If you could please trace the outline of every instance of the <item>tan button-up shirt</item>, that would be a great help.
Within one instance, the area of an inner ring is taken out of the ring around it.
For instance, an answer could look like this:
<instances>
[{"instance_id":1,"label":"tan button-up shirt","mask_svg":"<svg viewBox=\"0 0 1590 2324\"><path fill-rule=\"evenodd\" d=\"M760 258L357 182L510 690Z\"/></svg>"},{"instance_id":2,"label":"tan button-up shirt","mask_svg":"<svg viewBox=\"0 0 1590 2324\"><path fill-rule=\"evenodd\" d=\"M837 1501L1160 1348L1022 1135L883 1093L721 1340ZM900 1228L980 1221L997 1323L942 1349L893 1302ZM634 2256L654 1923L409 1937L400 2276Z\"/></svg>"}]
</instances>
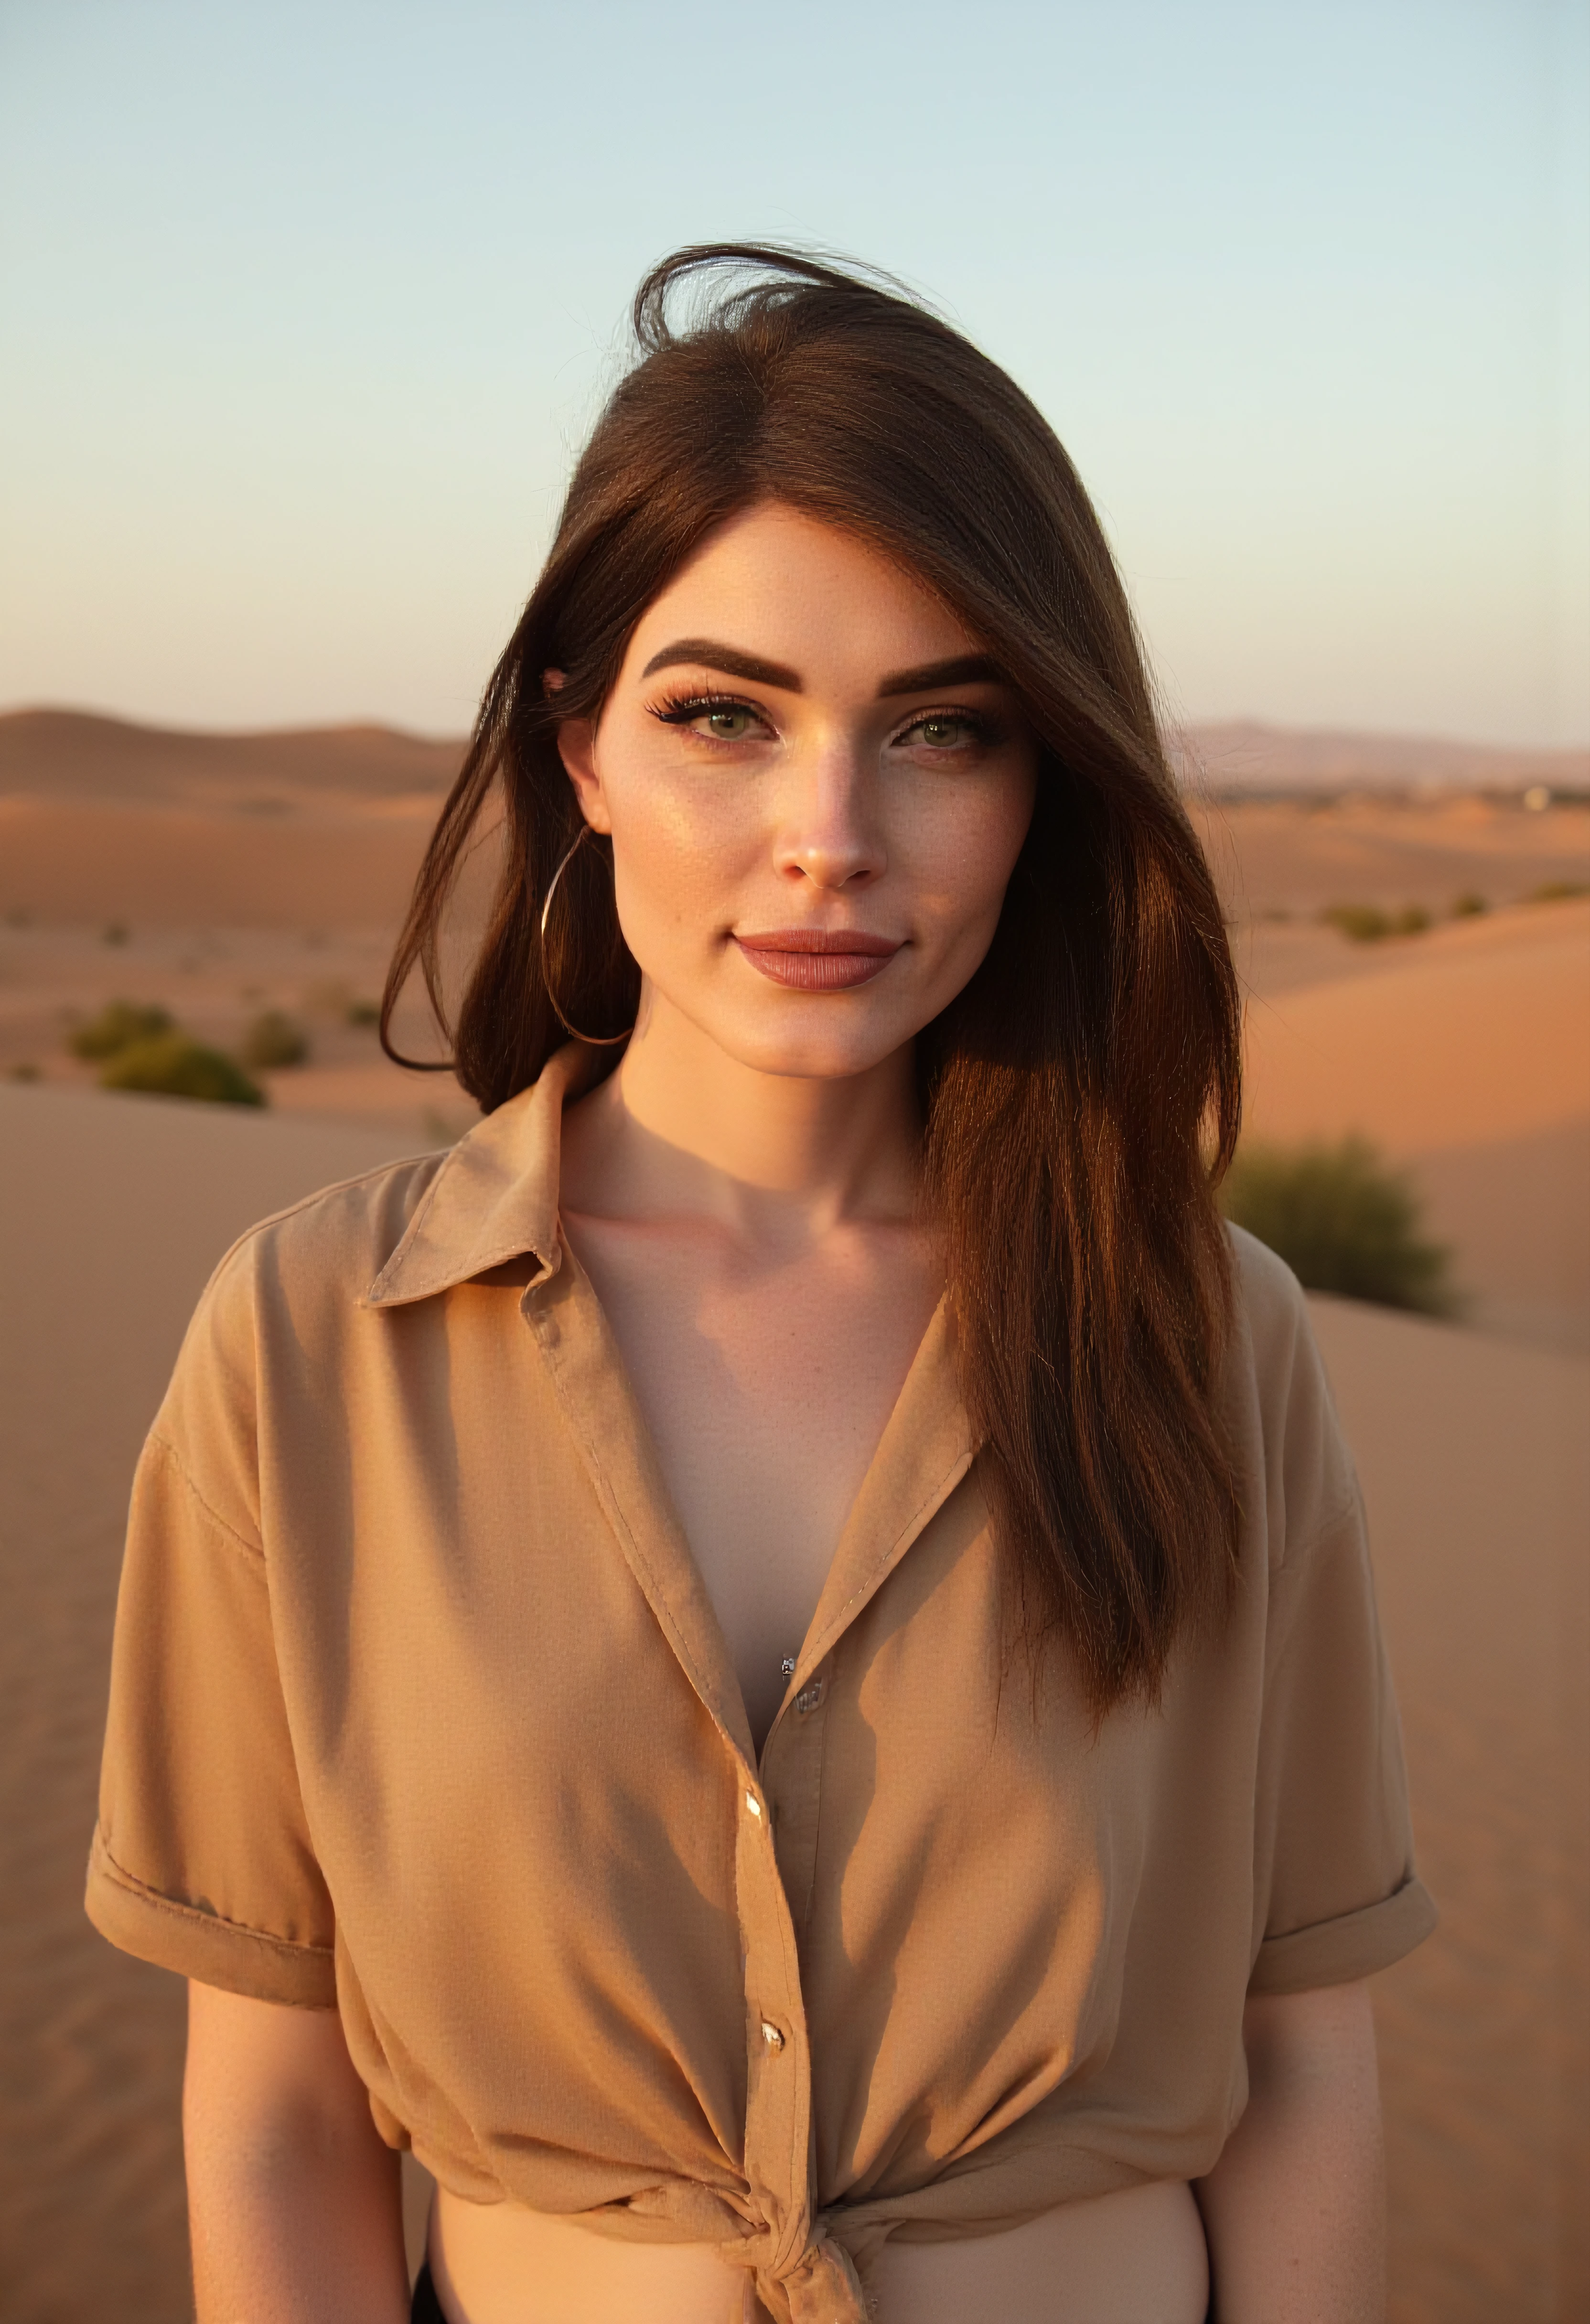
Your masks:
<instances>
[{"instance_id":1,"label":"tan button-up shirt","mask_svg":"<svg viewBox=\"0 0 1590 2324\"><path fill-rule=\"evenodd\" d=\"M930 1327L857 1499L759 1764L728 1653L592 1286L560 1238L556 1188L568 1054L455 1148L329 1189L243 1238L206 1292L139 1467L122 1591L89 1913L115 1943L199 1980L276 2001L338 2006L379 2126L464 2199L522 2203L629 2237L711 2242L753 2273L763 2304L796 2324L855 2324L869 2263L884 2236L989 2233L1077 2197L1208 2171L1245 2105L1244 1997L1359 1978L1419 1942L1434 1916L1412 1870L1402 1766L1356 1487L1296 1283L1273 1256L1238 1236L1239 1315L1223 1397L1242 1478L1241 1590L1228 1626L1180 1649L1161 1706L1118 1708L1096 1733L1062 1651L1037 1686L1003 1651L997 1557L943 1309Z\"/></svg>"}]
</instances>

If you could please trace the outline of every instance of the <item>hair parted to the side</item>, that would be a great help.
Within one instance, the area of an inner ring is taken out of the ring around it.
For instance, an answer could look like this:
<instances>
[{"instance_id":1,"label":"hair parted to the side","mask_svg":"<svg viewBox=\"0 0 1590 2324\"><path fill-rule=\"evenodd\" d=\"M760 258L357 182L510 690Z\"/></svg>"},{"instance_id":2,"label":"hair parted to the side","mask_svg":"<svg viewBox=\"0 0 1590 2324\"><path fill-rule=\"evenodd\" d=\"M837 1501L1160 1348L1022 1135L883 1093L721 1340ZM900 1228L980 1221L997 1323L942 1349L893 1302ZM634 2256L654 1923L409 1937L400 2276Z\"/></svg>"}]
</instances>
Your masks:
<instances>
[{"instance_id":1,"label":"hair parted to the side","mask_svg":"<svg viewBox=\"0 0 1590 2324\"><path fill-rule=\"evenodd\" d=\"M648 274L633 304L639 358L612 394L574 471L548 561L487 688L472 747L429 845L386 985L381 1031L416 967L443 1022L437 943L443 912L488 798L500 787L506 823L503 881L452 1031L457 1075L488 1111L528 1085L565 1036L547 997L547 974L569 1019L592 1034L616 1034L634 1019L639 975L618 928L611 872L593 844L573 857L541 951L541 904L582 821L555 742L561 719L598 716L641 613L715 526L758 501L775 500L852 531L926 582L984 643L1021 699L1042 746L1037 807L988 956L961 994L918 1038L926 1196L945 1251L965 1400L984 1444L979 1465L1025 1638L1065 1637L1097 1715L1128 1696L1155 1697L1178 1635L1224 1612L1236 1572L1235 1473L1214 1407L1231 1301L1227 1251L1212 1193L1236 1142L1240 1093L1238 995L1217 892L1167 765L1132 615L1096 514L1056 435L1015 383L966 339L887 281L779 249L724 244L682 250ZM542 673L565 675L553 703Z\"/></svg>"}]
</instances>

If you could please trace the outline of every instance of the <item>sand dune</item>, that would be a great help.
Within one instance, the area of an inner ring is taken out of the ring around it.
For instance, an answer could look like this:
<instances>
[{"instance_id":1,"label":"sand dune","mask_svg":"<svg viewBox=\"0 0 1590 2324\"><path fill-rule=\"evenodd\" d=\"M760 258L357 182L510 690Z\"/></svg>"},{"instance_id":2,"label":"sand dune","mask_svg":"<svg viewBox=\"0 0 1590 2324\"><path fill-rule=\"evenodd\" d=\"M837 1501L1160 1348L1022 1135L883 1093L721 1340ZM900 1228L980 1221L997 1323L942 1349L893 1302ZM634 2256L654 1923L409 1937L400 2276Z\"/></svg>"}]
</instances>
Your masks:
<instances>
[{"instance_id":1,"label":"sand dune","mask_svg":"<svg viewBox=\"0 0 1590 2324\"><path fill-rule=\"evenodd\" d=\"M130 1471L198 1291L226 1245L248 1223L326 1183L391 1157L391 1137L161 1101L0 1088L0 1153L7 1199L0 1213L0 1559L7 1618L0 1628L0 1695L6 1727L0 1758L4 1975L0 1997L0 2310L13 2324L81 2324L89 2318L168 2324L188 2313L177 2111L183 1999L178 1981L115 1953L88 1928L81 1911L83 1836L92 1821L112 1617Z\"/></svg>"},{"instance_id":2,"label":"sand dune","mask_svg":"<svg viewBox=\"0 0 1590 2324\"><path fill-rule=\"evenodd\" d=\"M1429 1204L1430 1227L1454 1248L1457 1275L1480 1323L1541 1343L1590 1353L1590 905L1567 902L1452 927L1415 945L1380 949L1354 975L1250 997L1246 1016L1247 1119L1251 1135L1285 1140L1361 1132L1410 1167Z\"/></svg>"},{"instance_id":3,"label":"sand dune","mask_svg":"<svg viewBox=\"0 0 1590 2324\"><path fill-rule=\"evenodd\" d=\"M1453 930L1388 958L1379 973L1250 1000L1246 1019L1251 1119L1265 1135L1293 1138L1356 1120L1400 1154L1540 1132L1590 1114L1590 904L1565 904Z\"/></svg>"},{"instance_id":4,"label":"sand dune","mask_svg":"<svg viewBox=\"0 0 1590 2324\"><path fill-rule=\"evenodd\" d=\"M402 913L438 802L425 795L412 801L335 799L253 808L196 809L152 804L0 798L0 911L55 922L188 927L391 927Z\"/></svg>"},{"instance_id":5,"label":"sand dune","mask_svg":"<svg viewBox=\"0 0 1590 2324\"><path fill-rule=\"evenodd\" d=\"M1590 883L1590 806L1558 805L1532 813L1516 798L1423 799L1403 797L1189 802L1234 922L1302 922L1285 940L1295 944L1319 912L1335 904L1365 902L1392 910L1413 903L1440 919L1460 896L1476 896L1492 907L1519 902L1549 882Z\"/></svg>"},{"instance_id":6,"label":"sand dune","mask_svg":"<svg viewBox=\"0 0 1590 2324\"><path fill-rule=\"evenodd\" d=\"M308 1066L263 1075L273 1109L386 1124L409 1144L436 1144L475 1118L475 1109L450 1077L406 1073L382 1057L372 1018L384 979L391 943L389 927L161 927L145 922L117 932L124 940L110 944L99 929L32 922L22 927L0 926L0 1074L41 1075L54 1084L91 1087L98 1067L74 1057L68 1044L74 1028L117 997L159 1004L196 1038L230 1050L239 1047L251 1021L267 1008L281 1009L304 1029L311 1052ZM433 1029L419 1001L401 1012L399 1031L409 1052L423 1057L438 1054Z\"/></svg>"},{"instance_id":7,"label":"sand dune","mask_svg":"<svg viewBox=\"0 0 1590 2324\"><path fill-rule=\"evenodd\" d=\"M67 2324L113 2314L120 2324L169 2324L187 2311L177 2109L182 2019L177 1982L112 1952L80 1916L83 1856L91 1814L126 1481L191 1305L211 1265L237 1229L317 1185L387 1157L391 1135L83 1092L0 1089L0 1145L10 1200L0 1216L0 1293L6 1319L0 1406L4 1578L10 1618L0 1634L0 1692L8 1727L0 1767L6 1976L0 2007L0 2259L14 2324ZM1393 2181L1393 2324L1570 2324L1590 2303L1582 2227L1574 2225L1580 2128L1575 2111L1590 2005L1583 1960L1586 1616L1585 1411L1590 1366L1466 1333L1321 1301L1317 1316L1364 1475L1404 1710L1420 1845L1446 1918L1429 1948L1380 1982Z\"/></svg>"},{"instance_id":8,"label":"sand dune","mask_svg":"<svg viewBox=\"0 0 1590 2324\"><path fill-rule=\"evenodd\" d=\"M1365 1490L1388 1644L1400 1691L1421 1866L1444 1916L1429 1943L1376 1981L1391 2166L1392 2324L1570 2324L1590 2315L1590 1365L1344 1303L1310 1303Z\"/></svg>"},{"instance_id":9,"label":"sand dune","mask_svg":"<svg viewBox=\"0 0 1590 2324\"><path fill-rule=\"evenodd\" d=\"M464 751L461 738L425 738L376 724L234 733L167 730L78 711L41 708L0 713L0 795L225 804L240 797L261 799L318 791L390 797L444 792L456 774Z\"/></svg>"},{"instance_id":10,"label":"sand dune","mask_svg":"<svg viewBox=\"0 0 1590 2324\"><path fill-rule=\"evenodd\" d=\"M1527 1138L1490 1141L1417 1154L1412 1175L1428 1201L1428 1226L1454 1252L1456 1281L1467 1296L1466 1317L1498 1334L1566 1351L1590 1355L1590 1121L1581 1119Z\"/></svg>"},{"instance_id":11,"label":"sand dune","mask_svg":"<svg viewBox=\"0 0 1590 2324\"><path fill-rule=\"evenodd\" d=\"M0 715L0 910L55 922L199 927L391 927L400 915L435 812L463 757L461 740L433 741L374 726L224 735L162 731L74 712L39 710Z\"/></svg>"}]
</instances>

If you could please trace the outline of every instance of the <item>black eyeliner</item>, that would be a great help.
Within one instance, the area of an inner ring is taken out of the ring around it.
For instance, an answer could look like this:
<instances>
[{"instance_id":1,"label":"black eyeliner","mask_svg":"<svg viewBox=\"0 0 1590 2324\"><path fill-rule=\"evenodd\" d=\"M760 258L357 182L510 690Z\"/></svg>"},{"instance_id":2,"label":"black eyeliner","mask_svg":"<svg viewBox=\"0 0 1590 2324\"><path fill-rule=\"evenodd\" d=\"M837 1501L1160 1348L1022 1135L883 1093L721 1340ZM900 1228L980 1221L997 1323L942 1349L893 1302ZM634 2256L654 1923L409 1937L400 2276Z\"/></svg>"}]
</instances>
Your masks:
<instances>
[{"instance_id":1,"label":"black eyeliner","mask_svg":"<svg viewBox=\"0 0 1590 2324\"><path fill-rule=\"evenodd\" d=\"M666 698L661 704L650 706L650 714L662 723L673 724L688 724L692 719L716 710L740 710L767 723L765 713L745 699L723 694L699 694Z\"/></svg>"},{"instance_id":2,"label":"black eyeliner","mask_svg":"<svg viewBox=\"0 0 1590 2324\"><path fill-rule=\"evenodd\" d=\"M937 721L966 727L979 743L993 747L1008 740L1008 728L989 712L964 707L938 706L920 712L897 729L891 740L896 743L923 725Z\"/></svg>"}]
</instances>

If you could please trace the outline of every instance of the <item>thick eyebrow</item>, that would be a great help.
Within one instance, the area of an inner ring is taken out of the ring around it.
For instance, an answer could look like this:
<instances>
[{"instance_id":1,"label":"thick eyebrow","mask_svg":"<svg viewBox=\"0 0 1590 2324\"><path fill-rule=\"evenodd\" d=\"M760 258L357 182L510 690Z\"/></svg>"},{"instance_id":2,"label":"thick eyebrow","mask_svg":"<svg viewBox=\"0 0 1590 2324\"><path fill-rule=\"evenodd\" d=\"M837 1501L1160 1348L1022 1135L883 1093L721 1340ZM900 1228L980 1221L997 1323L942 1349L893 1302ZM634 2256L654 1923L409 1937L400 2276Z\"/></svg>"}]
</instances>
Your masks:
<instances>
[{"instance_id":1,"label":"thick eyebrow","mask_svg":"<svg viewBox=\"0 0 1590 2324\"><path fill-rule=\"evenodd\" d=\"M684 639L664 647L653 656L640 674L643 679L666 668L685 664L704 666L747 681L795 693L804 691L800 674L786 666L777 664L717 641L702 639Z\"/></svg>"},{"instance_id":2,"label":"thick eyebrow","mask_svg":"<svg viewBox=\"0 0 1590 2324\"><path fill-rule=\"evenodd\" d=\"M670 666L691 665L706 667L749 682L798 694L804 690L801 675L791 667L772 662L717 641L690 638L671 642L654 654L640 674L644 679ZM981 682L1004 683L1004 674L990 656L976 652L887 675L878 686L877 699L931 692L948 687Z\"/></svg>"},{"instance_id":3,"label":"thick eyebrow","mask_svg":"<svg viewBox=\"0 0 1590 2324\"><path fill-rule=\"evenodd\" d=\"M912 694L929 693L945 687L979 682L1005 683L1004 675L993 659L986 654L969 654L891 674L881 679L877 691L879 699Z\"/></svg>"}]
</instances>

